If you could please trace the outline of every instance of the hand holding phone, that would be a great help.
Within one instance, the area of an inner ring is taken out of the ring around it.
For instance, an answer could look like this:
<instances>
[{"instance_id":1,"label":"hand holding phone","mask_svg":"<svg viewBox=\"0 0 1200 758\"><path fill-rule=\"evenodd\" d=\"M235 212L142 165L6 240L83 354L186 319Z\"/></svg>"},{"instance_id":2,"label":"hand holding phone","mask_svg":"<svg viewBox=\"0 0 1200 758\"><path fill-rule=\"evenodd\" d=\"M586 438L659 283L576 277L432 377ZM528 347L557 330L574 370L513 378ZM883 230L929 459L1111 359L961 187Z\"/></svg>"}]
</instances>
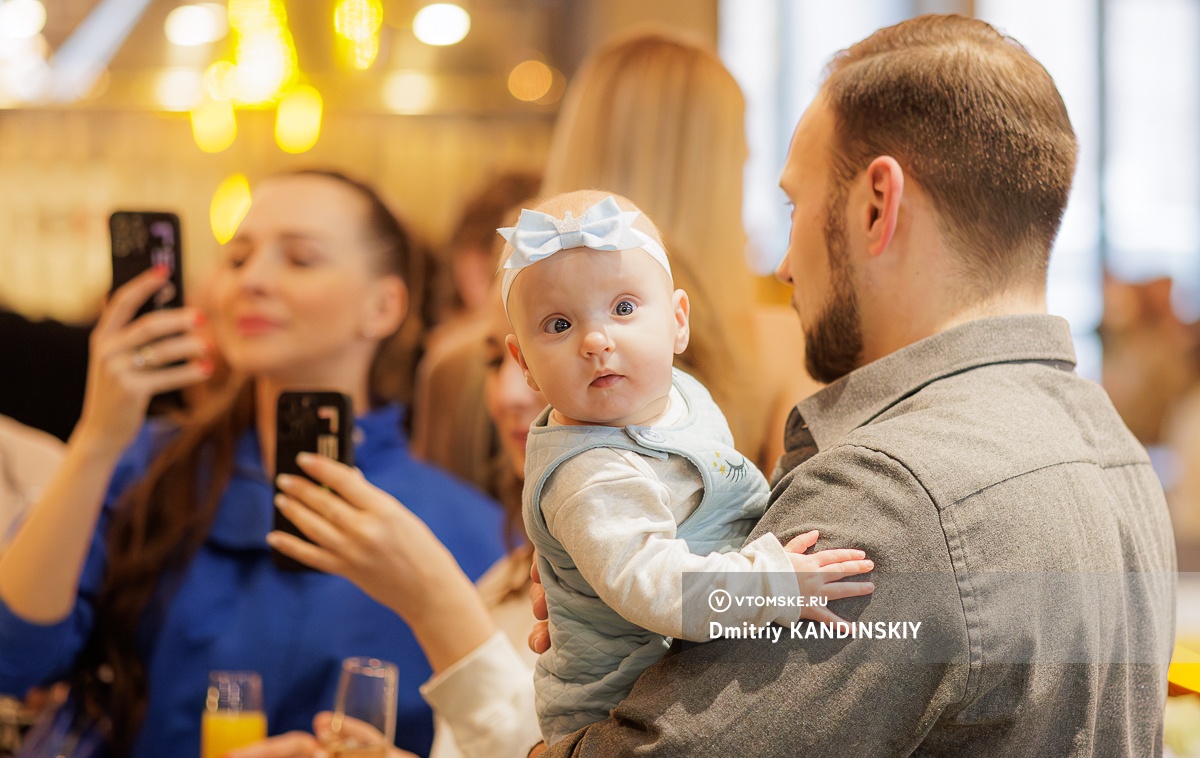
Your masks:
<instances>
[{"instance_id":1,"label":"hand holding phone","mask_svg":"<svg viewBox=\"0 0 1200 758\"><path fill-rule=\"evenodd\" d=\"M310 452L336 460L348 466L354 466L353 441L354 416L351 398L343 393L327 391L281 392L277 404L275 474L288 474L314 481L296 464L296 456L301 452ZM275 508L273 528L311 542L291 521ZM272 549L272 559L278 568L289 571L314 570L309 567Z\"/></svg>"}]
</instances>

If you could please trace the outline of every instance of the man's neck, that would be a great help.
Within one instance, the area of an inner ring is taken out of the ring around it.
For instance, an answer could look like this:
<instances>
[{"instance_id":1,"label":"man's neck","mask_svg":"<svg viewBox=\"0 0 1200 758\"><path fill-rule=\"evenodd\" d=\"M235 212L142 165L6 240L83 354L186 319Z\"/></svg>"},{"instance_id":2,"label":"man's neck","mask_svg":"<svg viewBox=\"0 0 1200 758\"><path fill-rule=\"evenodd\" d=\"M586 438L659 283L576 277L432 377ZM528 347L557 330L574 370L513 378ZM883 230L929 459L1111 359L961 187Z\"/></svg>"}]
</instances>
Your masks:
<instances>
[{"instance_id":1,"label":"man's neck","mask_svg":"<svg viewBox=\"0 0 1200 758\"><path fill-rule=\"evenodd\" d=\"M931 301L924 303L914 302L908 312L893 314L888 318L879 319L875 329L870 329L864 324L864 348L860 365L865 365L921 340L971 321L997 316L1043 314L1047 313L1044 292L1022 290L999 293L989 298L937 308L938 303Z\"/></svg>"}]
</instances>

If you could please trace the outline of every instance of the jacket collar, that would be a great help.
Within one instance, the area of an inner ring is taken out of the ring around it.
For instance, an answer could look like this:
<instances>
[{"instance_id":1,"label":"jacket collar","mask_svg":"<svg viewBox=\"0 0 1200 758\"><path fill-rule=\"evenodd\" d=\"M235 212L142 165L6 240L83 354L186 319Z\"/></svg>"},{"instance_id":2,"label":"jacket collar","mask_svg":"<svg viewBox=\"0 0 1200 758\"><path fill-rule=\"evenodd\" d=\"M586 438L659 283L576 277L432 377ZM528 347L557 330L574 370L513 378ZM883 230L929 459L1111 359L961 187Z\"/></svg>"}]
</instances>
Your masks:
<instances>
[{"instance_id":1,"label":"jacket collar","mask_svg":"<svg viewBox=\"0 0 1200 758\"><path fill-rule=\"evenodd\" d=\"M1039 314L989 317L970 321L914 343L855 370L798 404L792 416L798 413L819 450L825 450L839 442L853 430L869 422L899 402L939 379L983 366L1013 362L1047 362L1065 370L1074 370L1075 356L1068 323L1060 317ZM801 443L801 424L788 423L787 449Z\"/></svg>"}]
</instances>

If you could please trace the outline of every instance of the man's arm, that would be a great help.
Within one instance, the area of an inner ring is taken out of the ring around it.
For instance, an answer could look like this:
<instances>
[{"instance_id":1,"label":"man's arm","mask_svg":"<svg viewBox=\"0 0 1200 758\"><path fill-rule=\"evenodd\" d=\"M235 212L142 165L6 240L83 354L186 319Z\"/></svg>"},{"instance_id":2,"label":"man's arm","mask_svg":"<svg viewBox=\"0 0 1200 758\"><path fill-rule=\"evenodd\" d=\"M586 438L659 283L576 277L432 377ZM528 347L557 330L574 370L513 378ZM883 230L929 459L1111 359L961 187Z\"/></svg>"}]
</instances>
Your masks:
<instances>
[{"instance_id":1,"label":"man's arm","mask_svg":"<svg viewBox=\"0 0 1200 758\"><path fill-rule=\"evenodd\" d=\"M866 448L843 445L815 457L790 473L775 489L775 500L750 540L770 530L784 542L808 528L821 530L821 544L860 547L876 560L875 595L839 601L837 614L885 637L805 638L811 626L781 627L780 639L727 639L690 647L647 670L610 718L578 732L551 747L547 755L625 755L637 749L663 755L702 755L724 750L745 755L847 754L860 755L908 754L918 744L945 709L963 698L967 682L968 642L962 606L938 512L919 482L893 458ZM907 639L886 637L906 632Z\"/></svg>"}]
</instances>

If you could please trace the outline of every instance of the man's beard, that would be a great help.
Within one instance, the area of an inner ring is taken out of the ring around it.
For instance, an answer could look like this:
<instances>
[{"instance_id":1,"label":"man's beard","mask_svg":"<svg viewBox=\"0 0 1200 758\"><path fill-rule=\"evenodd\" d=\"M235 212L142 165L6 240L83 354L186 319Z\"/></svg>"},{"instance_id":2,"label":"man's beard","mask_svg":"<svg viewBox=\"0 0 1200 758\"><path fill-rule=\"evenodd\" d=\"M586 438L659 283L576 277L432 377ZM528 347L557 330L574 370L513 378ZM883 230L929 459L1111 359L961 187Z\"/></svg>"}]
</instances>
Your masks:
<instances>
[{"instance_id":1,"label":"man's beard","mask_svg":"<svg viewBox=\"0 0 1200 758\"><path fill-rule=\"evenodd\" d=\"M844 189L832 193L827 206L824 232L830 268L830 296L823 310L812 327L805 330L806 369L814 379L823 383L833 382L857 368L863 349L862 325L854 287L848 249L848 237L842 215L846 193Z\"/></svg>"}]
</instances>

